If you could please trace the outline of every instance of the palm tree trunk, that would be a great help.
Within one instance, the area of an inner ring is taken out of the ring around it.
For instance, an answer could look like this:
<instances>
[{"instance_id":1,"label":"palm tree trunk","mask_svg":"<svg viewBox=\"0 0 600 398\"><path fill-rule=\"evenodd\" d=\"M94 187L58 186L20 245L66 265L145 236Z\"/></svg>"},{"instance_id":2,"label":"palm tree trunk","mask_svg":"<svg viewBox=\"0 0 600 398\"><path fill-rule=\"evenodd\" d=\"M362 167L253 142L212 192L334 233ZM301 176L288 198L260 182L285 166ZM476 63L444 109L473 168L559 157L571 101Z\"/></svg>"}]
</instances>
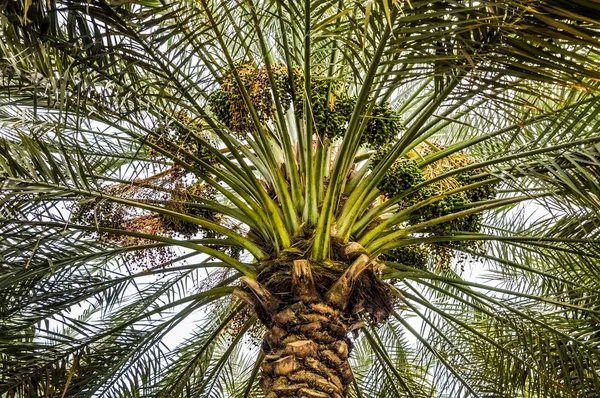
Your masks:
<instances>
[{"instance_id":1,"label":"palm tree trunk","mask_svg":"<svg viewBox=\"0 0 600 398\"><path fill-rule=\"evenodd\" d=\"M346 397L349 385L353 378L348 359L351 344L347 336L353 321L341 312L322 302L305 303L300 300L275 314L270 330L264 336L263 349L266 355L262 367L262 375L260 384L267 398L289 397L320 398L332 397L337 398Z\"/></svg>"},{"instance_id":2,"label":"palm tree trunk","mask_svg":"<svg viewBox=\"0 0 600 398\"><path fill-rule=\"evenodd\" d=\"M291 265L289 261L274 261L271 267L266 264L256 280L249 277L241 277L247 291L237 291L239 296L253 305L259 318L270 329L265 335L262 348L265 355L261 368L262 372L260 384L267 398L291 397L306 398L345 398L353 376L348 360L352 345L348 335L357 325L358 318L356 314L364 310L375 319L379 318L389 305L387 294L371 270L365 273L372 260L364 254L358 254L352 263L337 271L326 271L324 267L315 266L315 276L309 261L305 259L295 259ZM384 297L384 301L369 300L371 304L365 302L367 297L378 296ZM373 303L378 304L376 309L370 308Z\"/></svg>"}]
</instances>

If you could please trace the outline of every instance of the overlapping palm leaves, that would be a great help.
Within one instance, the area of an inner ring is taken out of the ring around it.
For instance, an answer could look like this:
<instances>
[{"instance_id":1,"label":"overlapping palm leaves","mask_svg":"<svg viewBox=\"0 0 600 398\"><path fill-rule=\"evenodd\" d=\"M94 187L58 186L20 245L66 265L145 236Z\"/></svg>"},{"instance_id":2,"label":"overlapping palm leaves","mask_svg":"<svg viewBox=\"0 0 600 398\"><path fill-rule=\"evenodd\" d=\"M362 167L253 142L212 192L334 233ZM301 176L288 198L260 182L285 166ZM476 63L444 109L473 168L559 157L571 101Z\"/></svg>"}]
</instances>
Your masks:
<instances>
[{"instance_id":1,"label":"overlapping palm leaves","mask_svg":"<svg viewBox=\"0 0 600 398\"><path fill-rule=\"evenodd\" d=\"M247 305L232 297L241 276L256 277L257 261L308 248L294 246L299 236L311 238L307 257L326 262L335 243L356 241L387 264L381 278L394 283L397 305L388 322L378 327L366 325L358 332L354 354L354 396L554 396L593 397L600 391L598 278L599 104L596 94L600 8L592 2L542 1L468 2L221 2L201 0L194 2L50 2L6 2L2 6L2 142L0 146L1 205L0 350L0 391L23 396L260 396L252 341L261 338L261 328ZM227 84L236 86L246 128L234 132L208 99ZM364 146L369 125L388 102L397 117L392 143ZM426 216L418 212L452 198L492 186L498 193ZM262 110L244 85L243 64L259 70L269 106ZM341 123L343 134L325 134L317 117L352 97ZM165 337L188 319L196 319L195 331L177 348L165 346ZM396 193L385 189L390 169L422 177ZM479 224L469 230L442 227L475 215ZM436 186L429 196L416 195Z\"/></svg>"}]
</instances>

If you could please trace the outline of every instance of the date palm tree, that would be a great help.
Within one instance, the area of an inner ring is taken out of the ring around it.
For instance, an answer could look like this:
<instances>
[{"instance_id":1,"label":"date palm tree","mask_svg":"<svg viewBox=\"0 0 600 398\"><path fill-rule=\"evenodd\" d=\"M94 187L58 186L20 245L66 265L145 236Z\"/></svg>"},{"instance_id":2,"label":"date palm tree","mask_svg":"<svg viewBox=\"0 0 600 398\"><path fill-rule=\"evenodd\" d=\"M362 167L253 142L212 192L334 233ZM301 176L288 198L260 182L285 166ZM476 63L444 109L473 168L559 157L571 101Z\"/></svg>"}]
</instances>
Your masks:
<instances>
[{"instance_id":1,"label":"date palm tree","mask_svg":"<svg viewBox=\"0 0 600 398\"><path fill-rule=\"evenodd\" d=\"M385 0L223 1L5 0L1 2L0 82L0 393L9 397L407 397L597 397L600 393L600 97L600 5L595 1L551 0Z\"/></svg>"}]
</instances>

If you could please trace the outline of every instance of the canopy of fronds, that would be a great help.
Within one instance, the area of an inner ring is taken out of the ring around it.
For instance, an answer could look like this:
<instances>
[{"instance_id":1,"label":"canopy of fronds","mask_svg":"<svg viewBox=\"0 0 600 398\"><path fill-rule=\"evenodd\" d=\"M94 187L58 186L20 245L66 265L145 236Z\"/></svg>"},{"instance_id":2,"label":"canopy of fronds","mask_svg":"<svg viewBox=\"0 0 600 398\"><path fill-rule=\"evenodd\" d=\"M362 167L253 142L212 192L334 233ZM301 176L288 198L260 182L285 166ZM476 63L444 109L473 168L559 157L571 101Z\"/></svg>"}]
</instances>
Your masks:
<instances>
[{"instance_id":1,"label":"canopy of fronds","mask_svg":"<svg viewBox=\"0 0 600 398\"><path fill-rule=\"evenodd\" d=\"M539 0L475 1L198 1L5 0L0 5L0 392L15 396L137 396L262 397L258 384L261 362L270 363L257 348L270 320L252 295L263 288L286 304L293 301L291 264L296 260L310 261L318 288L327 292L361 255L369 259L344 308L351 325L353 381L348 394L358 397L595 397L600 389L600 200L599 6L595 1ZM170 346L171 332L184 330L188 338Z\"/></svg>"}]
</instances>

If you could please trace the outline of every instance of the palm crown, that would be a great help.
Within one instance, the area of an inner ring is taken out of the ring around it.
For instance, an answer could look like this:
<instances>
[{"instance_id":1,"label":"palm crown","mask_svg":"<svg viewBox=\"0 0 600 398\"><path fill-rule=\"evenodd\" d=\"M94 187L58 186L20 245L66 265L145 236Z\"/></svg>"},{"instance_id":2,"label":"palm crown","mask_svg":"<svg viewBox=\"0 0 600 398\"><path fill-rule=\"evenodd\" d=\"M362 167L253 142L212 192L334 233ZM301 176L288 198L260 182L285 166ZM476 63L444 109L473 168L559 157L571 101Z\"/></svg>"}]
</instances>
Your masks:
<instances>
[{"instance_id":1,"label":"palm crown","mask_svg":"<svg viewBox=\"0 0 600 398\"><path fill-rule=\"evenodd\" d=\"M0 187L0 270L0 390L12 396L376 397L593 397L600 391L598 247L600 104L597 97L600 6L582 1L308 1L135 1L7 1L2 4ZM165 337L192 318L194 327L177 347L167 345Z\"/></svg>"}]
</instances>

